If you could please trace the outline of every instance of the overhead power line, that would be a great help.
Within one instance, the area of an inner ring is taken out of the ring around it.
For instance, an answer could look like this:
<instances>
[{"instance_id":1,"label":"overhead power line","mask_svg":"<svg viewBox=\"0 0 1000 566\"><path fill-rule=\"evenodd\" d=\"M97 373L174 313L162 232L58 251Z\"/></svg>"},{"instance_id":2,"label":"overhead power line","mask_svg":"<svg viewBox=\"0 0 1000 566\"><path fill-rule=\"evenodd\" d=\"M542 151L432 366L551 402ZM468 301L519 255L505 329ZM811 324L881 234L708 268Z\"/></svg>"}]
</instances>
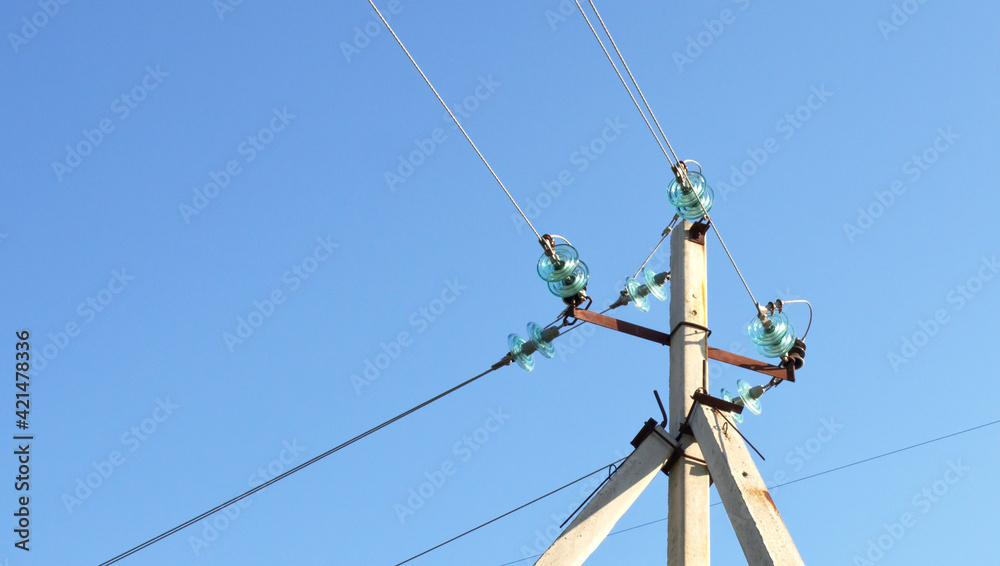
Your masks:
<instances>
[{"instance_id":1,"label":"overhead power line","mask_svg":"<svg viewBox=\"0 0 1000 566\"><path fill-rule=\"evenodd\" d=\"M632 277L636 278L649 261L658 250L669 235L678 221L680 216L676 214L668 224L666 228L662 231L660 239L656 245L651 251Z\"/></svg>"},{"instance_id":2,"label":"overhead power line","mask_svg":"<svg viewBox=\"0 0 1000 566\"><path fill-rule=\"evenodd\" d=\"M485 371L388 420L321 454L279 475L180 524L128 550L101 564L98 566L107 566L115 563L235 503L339 451L397 421L474 382L492 372L511 363L510 357L506 356L501 360Z\"/></svg>"},{"instance_id":3,"label":"overhead power line","mask_svg":"<svg viewBox=\"0 0 1000 566\"><path fill-rule=\"evenodd\" d=\"M698 198L699 203L709 224L712 228L719 240L724 250L750 297L755 306L759 310L760 306L753 294L748 284L742 274L736 262L725 243L715 223L712 219L702 200ZM686 179L688 174L684 173Z\"/></svg>"},{"instance_id":4,"label":"overhead power line","mask_svg":"<svg viewBox=\"0 0 1000 566\"><path fill-rule=\"evenodd\" d=\"M892 455L949 438L970 432L993 425L1000 424L1000 419L992 421L956 432L891 451L824 471L814 474L772 486L771 489L782 487L837 471Z\"/></svg>"},{"instance_id":5,"label":"overhead power line","mask_svg":"<svg viewBox=\"0 0 1000 566\"><path fill-rule=\"evenodd\" d=\"M427 76L422 70L393 29L372 0L368 0L374 10L429 87L480 158L530 228L541 243L541 236L515 200L461 124L447 104L439 94Z\"/></svg>"},{"instance_id":6,"label":"overhead power line","mask_svg":"<svg viewBox=\"0 0 1000 566\"><path fill-rule=\"evenodd\" d=\"M574 0L578 8L627 92L667 160L675 170L675 174L680 175L688 186L692 183L687 179L686 165L682 166L683 161L678 157L646 98L642 92L637 81L598 10L593 0L589 2L602 28L641 99L646 109L643 111L611 55L579 0ZM705 216L719 240L724 250L759 313L760 307L750 288L717 228L703 202L698 198ZM658 137L646 115L647 110L660 134ZM673 157L673 161L660 140L661 136Z\"/></svg>"},{"instance_id":7,"label":"overhead power line","mask_svg":"<svg viewBox=\"0 0 1000 566\"><path fill-rule=\"evenodd\" d=\"M680 161L676 153L673 149L658 120L640 88L625 59L618 47L611 33L600 14L593 0L589 0L590 5L616 53L637 91L664 141L673 156L675 163ZM577 4L579 8L579 2Z\"/></svg>"},{"instance_id":8,"label":"overhead power line","mask_svg":"<svg viewBox=\"0 0 1000 566\"><path fill-rule=\"evenodd\" d=\"M561 491L586 479L625 460L627 458L622 458L605 466L604 466L532 500L479 525L435 546L424 551L396 564L395 566L400 566L446 545L505 517Z\"/></svg>"},{"instance_id":9,"label":"overhead power line","mask_svg":"<svg viewBox=\"0 0 1000 566\"><path fill-rule=\"evenodd\" d=\"M993 425L1000 424L1000 419L998 419L939 437L880 454L821 472L772 486L768 489L771 490L814 478L851 467L903 452L915 448L960 435ZM667 521L667 517L666 517L611 532L608 537ZM539 558L540 554L497 565L501 566L511 566L533 558ZM721 501L709 505L713 507L720 505Z\"/></svg>"},{"instance_id":10,"label":"overhead power line","mask_svg":"<svg viewBox=\"0 0 1000 566\"><path fill-rule=\"evenodd\" d=\"M589 17L578 0L575 0L577 6L613 68L637 109L640 113L649 130L653 136L668 162L673 167L674 163L660 139L654 130L645 113L640 106L614 61L600 36L592 24ZM673 148L669 149L673 154Z\"/></svg>"}]
</instances>

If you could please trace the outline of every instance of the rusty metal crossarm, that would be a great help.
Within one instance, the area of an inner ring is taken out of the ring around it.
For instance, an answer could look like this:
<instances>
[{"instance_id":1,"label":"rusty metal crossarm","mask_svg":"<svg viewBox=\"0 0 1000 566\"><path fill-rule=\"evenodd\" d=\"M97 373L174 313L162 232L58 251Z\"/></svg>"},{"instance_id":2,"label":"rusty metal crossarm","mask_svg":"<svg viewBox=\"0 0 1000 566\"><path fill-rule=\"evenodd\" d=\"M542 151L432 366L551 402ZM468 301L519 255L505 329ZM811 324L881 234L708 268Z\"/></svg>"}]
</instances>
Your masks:
<instances>
[{"instance_id":1,"label":"rusty metal crossarm","mask_svg":"<svg viewBox=\"0 0 1000 566\"><path fill-rule=\"evenodd\" d=\"M660 344L670 346L670 334L641 326L587 310L571 307L567 316L583 321L624 333ZM795 382L794 371L791 367L787 368L779 367L713 347L707 347L707 354L708 358L780 379Z\"/></svg>"},{"instance_id":2,"label":"rusty metal crossarm","mask_svg":"<svg viewBox=\"0 0 1000 566\"><path fill-rule=\"evenodd\" d=\"M583 310L574 307L569 309L568 316L577 319L644 339L663 345L669 345L670 339L670 335L662 332L637 325L594 312Z\"/></svg>"},{"instance_id":3,"label":"rusty metal crossarm","mask_svg":"<svg viewBox=\"0 0 1000 566\"><path fill-rule=\"evenodd\" d=\"M712 359L783 380L795 382L794 369L779 367L712 347L708 347L707 357Z\"/></svg>"}]
</instances>

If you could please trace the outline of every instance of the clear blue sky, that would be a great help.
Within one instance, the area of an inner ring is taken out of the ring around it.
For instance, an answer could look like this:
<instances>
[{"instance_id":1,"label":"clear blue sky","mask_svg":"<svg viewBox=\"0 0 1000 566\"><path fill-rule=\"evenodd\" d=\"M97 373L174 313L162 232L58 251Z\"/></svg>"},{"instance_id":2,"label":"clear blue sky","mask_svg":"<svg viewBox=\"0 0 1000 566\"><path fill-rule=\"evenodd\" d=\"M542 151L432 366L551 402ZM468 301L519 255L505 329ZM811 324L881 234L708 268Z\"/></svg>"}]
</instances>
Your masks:
<instances>
[{"instance_id":1,"label":"clear blue sky","mask_svg":"<svg viewBox=\"0 0 1000 566\"><path fill-rule=\"evenodd\" d=\"M0 298L3 316L0 356L7 365L2 431L17 435L13 371L17 330L30 330L30 553L14 548L16 442L8 440L0 464L1 564L98 564L484 370L506 353L506 334L552 320L562 307L534 272L540 247L365 1L312 3L148 3L8 2L0 9L3 136L0 140ZM603 2L599 7L680 156L700 162L718 197L713 216L759 299L809 298L817 309L800 380L765 395L762 416L748 416L742 429L768 460L758 462L765 480L798 478L998 418L996 314L1000 308L996 181L999 6L986 2L806 3L715 0L707 3ZM511 366L251 497L250 504L180 532L121 562L125 564L393 564L628 453L630 439L657 410L651 391L668 389L666 349L593 327L561 339L556 359L538 358L532 374ZM590 293L603 308L648 253L671 216L666 163L573 4L559 1L445 4L401 0L391 21L446 100L460 108L468 130L540 231L569 237L591 269ZM808 564L985 564L994 559L998 427L994 427L775 490L772 496ZM583 497L574 487L413 563L502 565L530 554ZM754 311L715 237L709 236L709 295L713 346L751 351L744 329ZM666 522L609 537L588 564L665 564ZM712 508L712 554L715 564L742 564L742 553L721 507ZM657 479L619 525L625 528L666 517L666 478ZM656 302L646 315L629 306L614 312L620 318L667 331L668 305ZM735 369L714 370L711 390L755 377ZM410 494L450 471L422 504ZM789 309L795 327L805 329L805 309Z\"/></svg>"}]
</instances>

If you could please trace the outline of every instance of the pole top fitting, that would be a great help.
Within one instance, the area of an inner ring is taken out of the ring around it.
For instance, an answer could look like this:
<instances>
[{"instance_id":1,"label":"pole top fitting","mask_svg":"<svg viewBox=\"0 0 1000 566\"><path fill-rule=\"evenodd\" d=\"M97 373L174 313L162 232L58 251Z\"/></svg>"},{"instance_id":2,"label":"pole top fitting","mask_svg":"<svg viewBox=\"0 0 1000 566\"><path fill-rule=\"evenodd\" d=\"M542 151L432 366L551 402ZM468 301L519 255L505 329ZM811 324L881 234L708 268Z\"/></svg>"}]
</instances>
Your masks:
<instances>
[{"instance_id":1,"label":"pole top fitting","mask_svg":"<svg viewBox=\"0 0 1000 566\"><path fill-rule=\"evenodd\" d=\"M672 171L678 184L681 185L682 190L687 191L691 190L690 183L687 178L687 166L684 161L680 161L672 166Z\"/></svg>"},{"instance_id":2,"label":"pole top fitting","mask_svg":"<svg viewBox=\"0 0 1000 566\"><path fill-rule=\"evenodd\" d=\"M770 332L774 327L773 323L768 316L768 312L773 312L773 309L769 309L757 303L756 305L758 312L757 317L760 321L765 330Z\"/></svg>"},{"instance_id":3,"label":"pole top fitting","mask_svg":"<svg viewBox=\"0 0 1000 566\"><path fill-rule=\"evenodd\" d=\"M539 243L543 248L545 255L550 258L554 258L554 248L555 244L552 236L548 234L543 234L539 239Z\"/></svg>"}]
</instances>

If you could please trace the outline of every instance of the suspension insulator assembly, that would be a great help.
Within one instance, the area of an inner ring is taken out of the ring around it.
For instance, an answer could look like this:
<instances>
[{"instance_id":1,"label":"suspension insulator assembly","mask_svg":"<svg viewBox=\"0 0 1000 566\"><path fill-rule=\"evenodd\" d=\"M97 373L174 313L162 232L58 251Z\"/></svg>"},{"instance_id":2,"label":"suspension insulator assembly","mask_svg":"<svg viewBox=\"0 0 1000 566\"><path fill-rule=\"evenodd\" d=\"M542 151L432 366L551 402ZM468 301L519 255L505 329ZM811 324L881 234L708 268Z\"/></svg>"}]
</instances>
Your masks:
<instances>
[{"instance_id":1,"label":"suspension insulator assembly","mask_svg":"<svg viewBox=\"0 0 1000 566\"><path fill-rule=\"evenodd\" d=\"M538 275L546 282L556 282L571 275L576 268L579 262L579 254L573 245L565 244L552 245L551 253L547 252L542 254L538 261L537 268Z\"/></svg>"},{"instance_id":2,"label":"suspension insulator assembly","mask_svg":"<svg viewBox=\"0 0 1000 566\"><path fill-rule=\"evenodd\" d=\"M667 196L669 201L675 208L679 216L690 221L697 221L704 217L711 209L714 203L714 191L707 183L701 173L687 171L683 174L678 174L675 179L670 182L667 189ZM687 182L683 181L686 174Z\"/></svg>"},{"instance_id":3,"label":"suspension insulator assembly","mask_svg":"<svg viewBox=\"0 0 1000 566\"><path fill-rule=\"evenodd\" d=\"M743 404L736 401L739 401L739 399L734 397L724 386L720 392L722 399L728 402L738 404ZM731 413L732 420L736 424L742 424L744 418L742 414L736 413Z\"/></svg>"},{"instance_id":4,"label":"suspension insulator assembly","mask_svg":"<svg viewBox=\"0 0 1000 566\"><path fill-rule=\"evenodd\" d=\"M648 312L650 307L648 296L651 295L662 301L667 299L666 284L670 277L670 272L664 272L657 274L648 268L644 268L641 272L644 283L640 284L635 278L630 278L626 281L625 290L625 294L638 309L643 312Z\"/></svg>"},{"instance_id":5,"label":"suspension insulator assembly","mask_svg":"<svg viewBox=\"0 0 1000 566\"><path fill-rule=\"evenodd\" d=\"M767 315L762 314L755 317L748 326L748 335L755 344L758 352L765 357L782 358L791 350L796 340L794 330L785 314L780 312L773 312Z\"/></svg>"},{"instance_id":6,"label":"suspension insulator assembly","mask_svg":"<svg viewBox=\"0 0 1000 566\"><path fill-rule=\"evenodd\" d=\"M759 398L764 392L763 386L752 386L744 380L741 379L737 381L737 392L743 405L755 415L761 414L762 408Z\"/></svg>"},{"instance_id":7,"label":"suspension insulator assembly","mask_svg":"<svg viewBox=\"0 0 1000 566\"><path fill-rule=\"evenodd\" d=\"M586 289L589 278L589 270L584 262L579 261L572 273L560 280L548 283L548 287L551 293L564 299L571 298L579 294Z\"/></svg>"},{"instance_id":8,"label":"suspension insulator assembly","mask_svg":"<svg viewBox=\"0 0 1000 566\"><path fill-rule=\"evenodd\" d=\"M570 244L551 245L552 237L546 234L543 239L548 238L549 245L538 261L537 268L538 275L546 282L551 293L563 299L567 304L580 305L586 298L586 289L589 278L589 270L584 262L580 260L577 250Z\"/></svg>"},{"instance_id":9,"label":"suspension insulator assembly","mask_svg":"<svg viewBox=\"0 0 1000 566\"><path fill-rule=\"evenodd\" d=\"M734 397L725 387L721 388L721 395L724 400L744 407L754 414L759 415L762 411L762 406L759 400L766 390L762 385L752 386L744 380L737 380L737 390L738 396ZM742 424L743 420L743 415L735 413L731 413L734 424Z\"/></svg>"},{"instance_id":10,"label":"suspension insulator assembly","mask_svg":"<svg viewBox=\"0 0 1000 566\"><path fill-rule=\"evenodd\" d=\"M552 342L560 333L558 327L543 328L534 322L529 322L527 326L528 341L513 333L508 336L509 356L524 370L530 372L534 366L533 353L538 352L547 358L554 358L555 350Z\"/></svg>"}]
</instances>

